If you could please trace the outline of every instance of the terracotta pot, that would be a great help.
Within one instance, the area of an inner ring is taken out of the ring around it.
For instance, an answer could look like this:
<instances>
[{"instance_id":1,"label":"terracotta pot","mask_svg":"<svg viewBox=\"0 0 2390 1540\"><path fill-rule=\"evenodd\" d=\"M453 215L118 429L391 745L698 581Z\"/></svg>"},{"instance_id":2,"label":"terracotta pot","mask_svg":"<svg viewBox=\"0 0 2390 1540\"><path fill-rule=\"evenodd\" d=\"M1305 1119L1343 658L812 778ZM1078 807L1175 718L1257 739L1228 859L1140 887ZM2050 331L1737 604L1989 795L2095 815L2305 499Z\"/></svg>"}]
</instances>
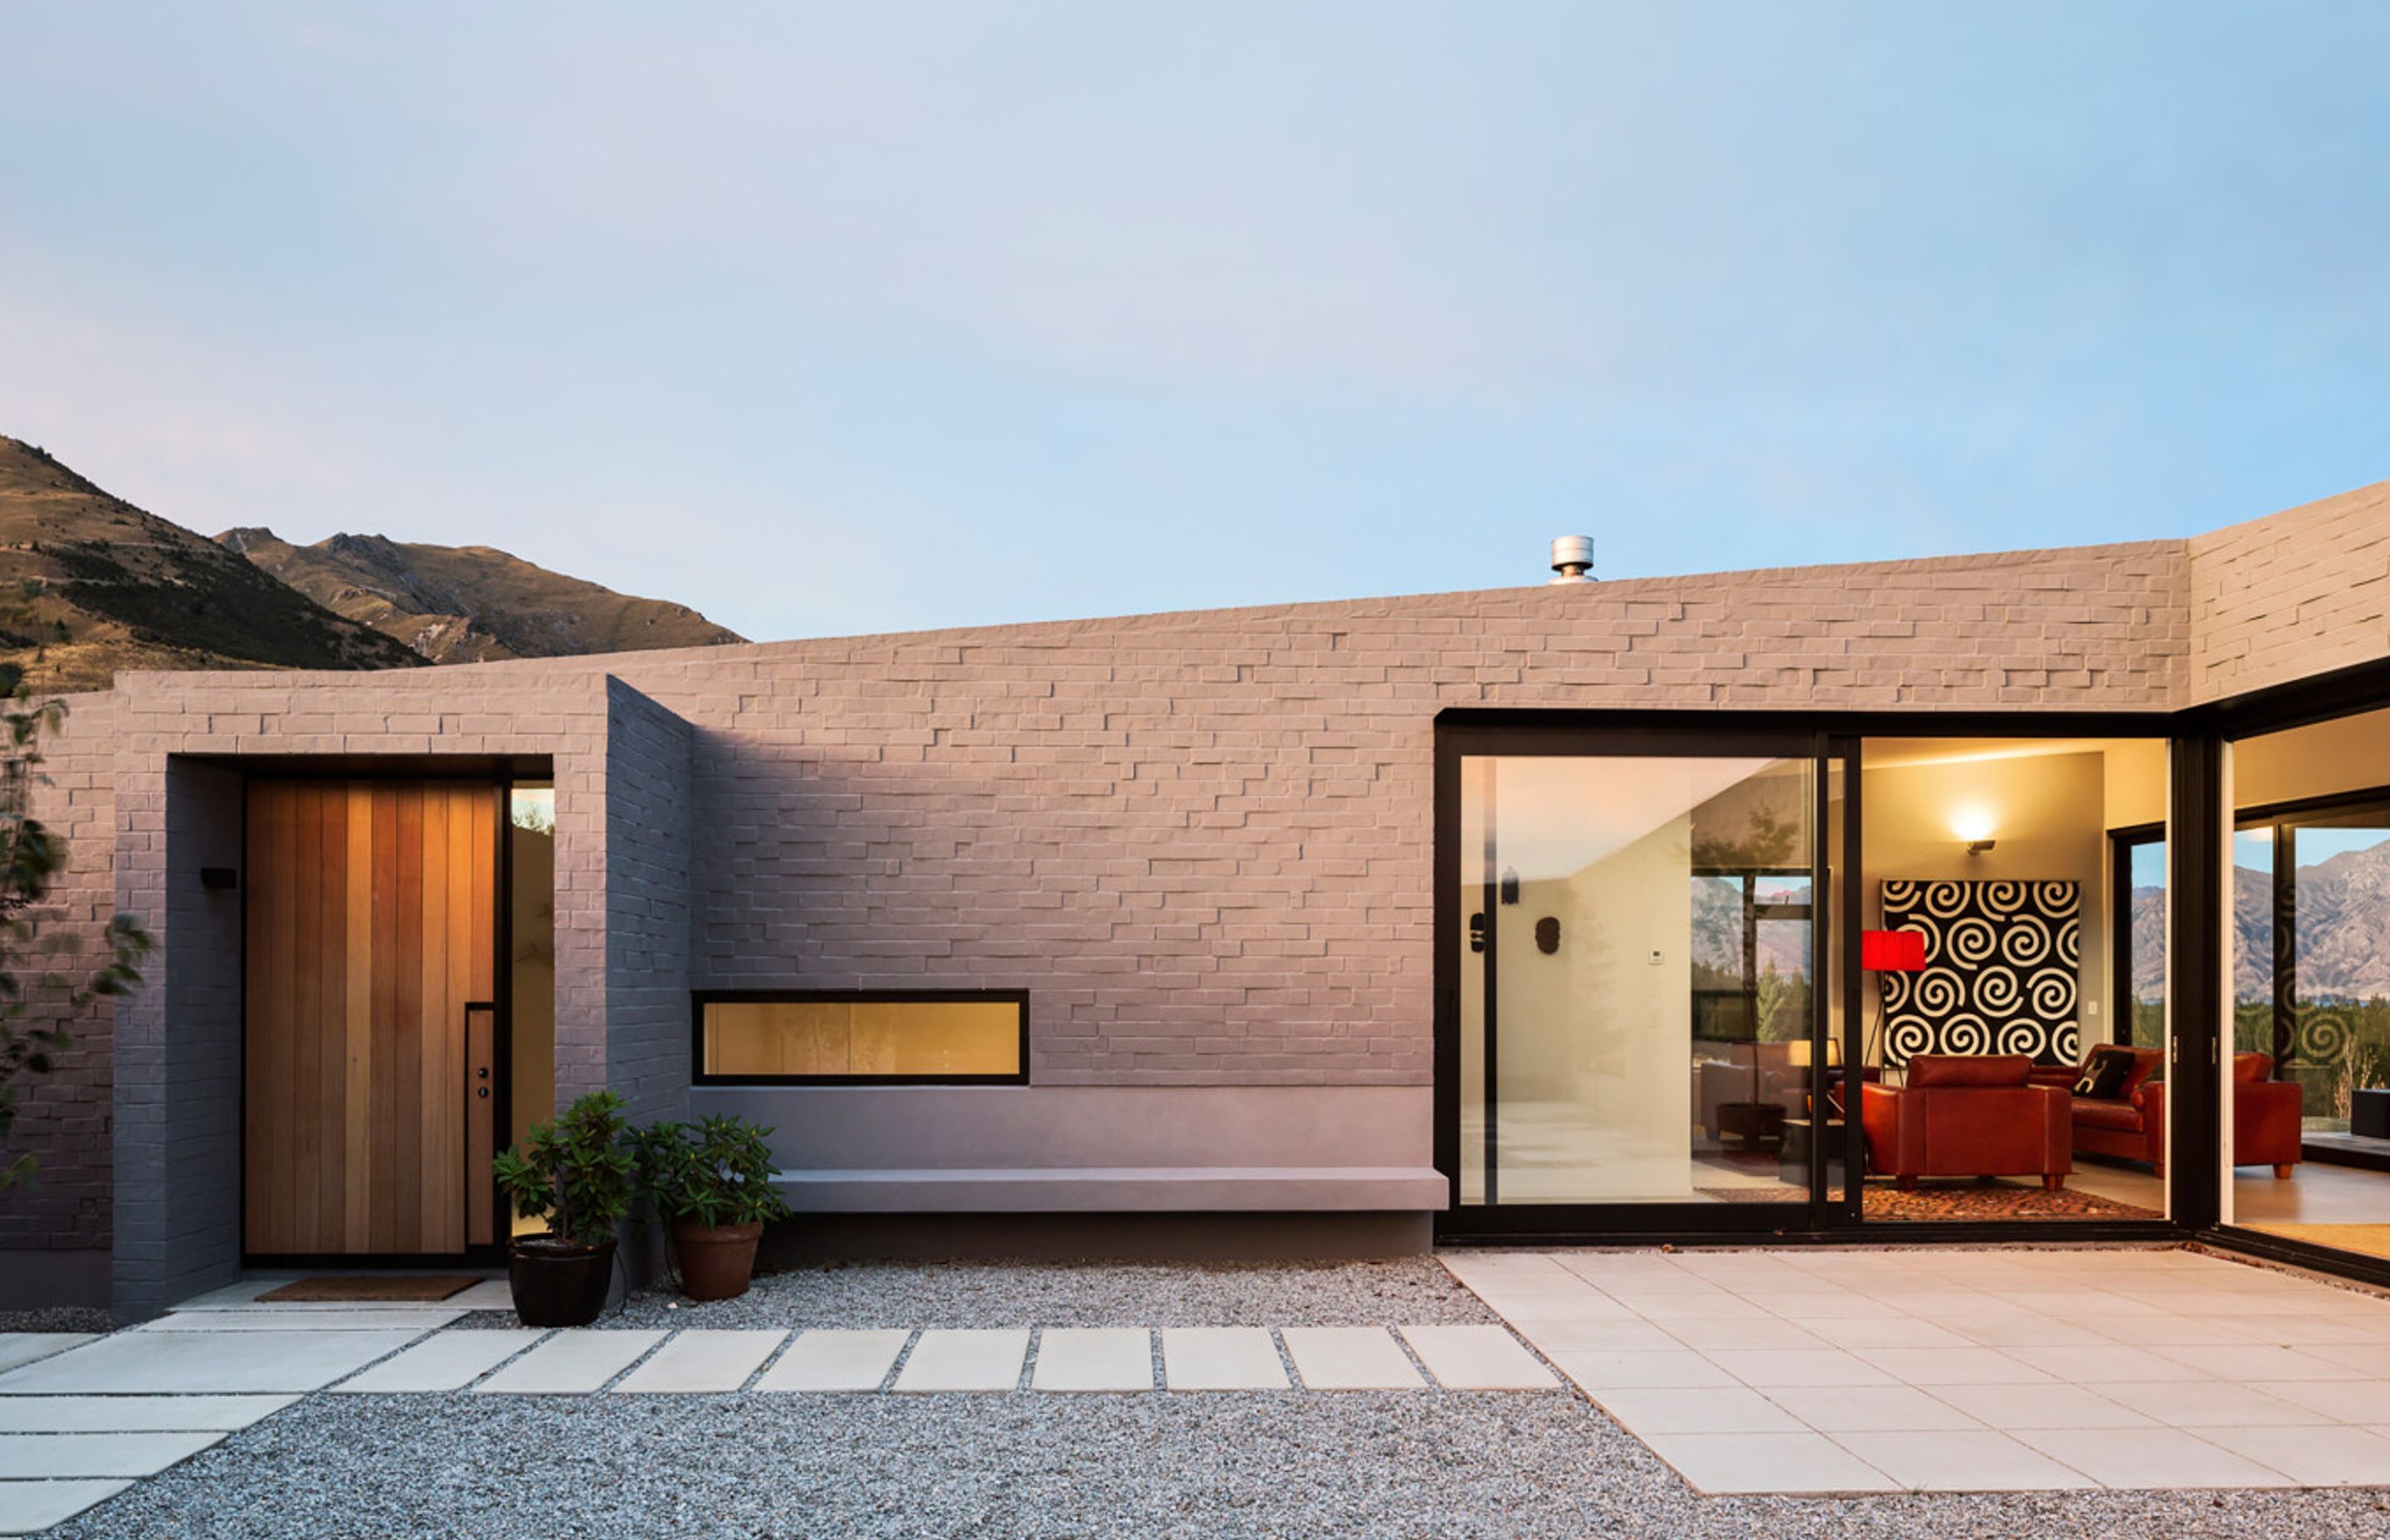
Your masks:
<instances>
[{"instance_id":1,"label":"terracotta pot","mask_svg":"<svg viewBox=\"0 0 2390 1540\"><path fill-rule=\"evenodd\" d=\"M693 1220L684 1219L673 1222L672 1234L686 1294L695 1301L714 1301L734 1298L747 1291L763 1227L759 1223L708 1227Z\"/></svg>"},{"instance_id":2,"label":"terracotta pot","mask_svg":"<svg viewBox=\"0 0 2390 1540\"><path fill-rule=\"evenodd\" d=\"M529 1237L509 1243L508 1282L516 1310L525 1327L584 1327L595 1321L604 1307L610 1284L616 1242L610 1238L592 1247L546 1237Z\"/></svg>"}]
</instances>

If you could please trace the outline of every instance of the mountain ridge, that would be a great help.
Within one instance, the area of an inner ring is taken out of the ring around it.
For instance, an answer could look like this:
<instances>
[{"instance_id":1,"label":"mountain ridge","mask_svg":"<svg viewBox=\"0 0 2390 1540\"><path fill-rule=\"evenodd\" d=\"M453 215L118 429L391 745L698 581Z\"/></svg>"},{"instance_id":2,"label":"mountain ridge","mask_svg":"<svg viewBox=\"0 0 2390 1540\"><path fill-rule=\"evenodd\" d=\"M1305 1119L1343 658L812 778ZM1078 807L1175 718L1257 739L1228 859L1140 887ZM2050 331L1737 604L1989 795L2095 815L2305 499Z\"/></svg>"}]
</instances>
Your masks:
<instances>
[{"instance_id":1,"label":"mountain ridge","mask_svg":"<svg viewBox=\"0 0 2390 1540\"><path fill-rule=\"evenodd\" d=\"M0 662L17 667L31 688L48 694L104 688L123 670L276 669L363 670L725 644L743 639L684 605L626 595L527 562L493 545L440 546L348 533L297 546L261 526L239 526L212 540L112 494L41 447L0 433Z\"/></svg>"}]
</instances>

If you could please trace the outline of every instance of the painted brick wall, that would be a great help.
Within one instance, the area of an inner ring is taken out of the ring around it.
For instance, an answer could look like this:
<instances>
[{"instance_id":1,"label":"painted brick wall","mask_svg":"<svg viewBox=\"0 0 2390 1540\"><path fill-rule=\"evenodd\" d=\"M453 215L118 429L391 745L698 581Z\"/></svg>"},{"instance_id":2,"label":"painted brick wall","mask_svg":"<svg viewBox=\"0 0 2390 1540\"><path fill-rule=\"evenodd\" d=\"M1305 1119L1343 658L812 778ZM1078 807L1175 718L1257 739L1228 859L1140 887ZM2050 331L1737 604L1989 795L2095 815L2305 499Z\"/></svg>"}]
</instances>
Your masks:
<instances>
[{"instance_id":1,"label":"painted brick wall","mask_svg":"<svg viewBox=\"0 0 2390 1540\"><path fill-rule=\"evenodd\" d=\"M691 899L691 731L688 725L619 680L607 680L606 835L604 849L606 1053L602 1082L623 1095L636 1123L687 1115L690 1038L688 976ZM569 1091L559 1085L559 1102L593 1084L577 1084Z\"/></svg>"},{"instance_id":2,"label":"painted brick wall","mask_svg":"<svg viewBox=\"0 0 2390 1540\"><path fill-rule=\"evenodd\" d=\"M695 725L696 981L708 987L985 985L1034 991L1033 1076L1045 1084L1425 1084L1431 1076L1433 716L1446 706L2167 708L2188 639L2184 547L2168 543L2076 550L803 642L597 660Z\"/></svg>"},{"instance_id":3,"label":"painted brick wall","mask_svg":"<svg viewBox=\"0 0 2390 1540\"><path fill-rule=\"evenodd\" d=\"M2390 656L2390 482L2383 482L2202 536L2189 542L2193 643L2187 667L2187 704L2202 702Z\"/></svg>"},{"instance_id":4,"label":"painted brick wall","mask_svg":"<svg viewBox=\"0 0 2390 1540\"><path fill-rule=\"evenodd\" d=\"M91 1250L109 1246L111 1222L110 1161L112 1063L111 1012L105 1001L71 1009L56 991L45 991L20 1025L63 1025L73 1033L73 1047L57 1059L54 1074L18 1080L20 1112L2 1159L31 1152L40 1163L36 1180L0 1196L0 1250ZM116 905L112 876L114 808L112 699L105 693L65 698L66 720L44 743L43 781L35 788L32 814L67 842L69 863L40 914L31 950L10 957L21 982L51 971L69 978L84 977L105 955L98 943Z\"/></svg>"}]
</instances>

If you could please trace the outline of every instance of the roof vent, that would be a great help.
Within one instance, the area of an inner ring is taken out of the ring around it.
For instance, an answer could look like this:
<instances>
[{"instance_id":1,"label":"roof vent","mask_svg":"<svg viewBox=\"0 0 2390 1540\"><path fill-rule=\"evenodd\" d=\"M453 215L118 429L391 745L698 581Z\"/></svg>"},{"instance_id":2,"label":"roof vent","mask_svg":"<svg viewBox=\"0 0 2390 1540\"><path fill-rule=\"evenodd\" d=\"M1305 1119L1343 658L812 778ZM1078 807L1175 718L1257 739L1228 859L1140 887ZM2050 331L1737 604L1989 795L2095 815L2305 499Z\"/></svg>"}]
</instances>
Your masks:
<instances>
[{"instance_id":1,"label":"roof vent","mask_svg":"<svg viewBox=\"0 0 2390 1540\"><path fill-rule=\"evenodd\" d=\"M1596 581L1591 575L1594 558L1594 543L1590 537L1580 535L1556 537L1550 544L1550 567L1557 575L1550 580L1550 585L1587 584Z\"/></svg>"}]
</instances>

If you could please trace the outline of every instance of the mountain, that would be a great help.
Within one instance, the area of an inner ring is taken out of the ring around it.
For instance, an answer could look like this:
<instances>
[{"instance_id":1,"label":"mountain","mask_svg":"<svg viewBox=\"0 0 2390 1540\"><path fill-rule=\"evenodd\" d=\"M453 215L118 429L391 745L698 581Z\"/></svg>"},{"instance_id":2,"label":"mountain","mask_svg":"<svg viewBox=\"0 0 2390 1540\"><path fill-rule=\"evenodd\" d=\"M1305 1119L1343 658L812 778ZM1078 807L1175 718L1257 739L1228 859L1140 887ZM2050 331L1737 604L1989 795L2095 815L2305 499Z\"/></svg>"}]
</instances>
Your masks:
<instances>
[{"instance_id":1,"label":"mountain","mask_svg":"<svg viewBox=\"0 0 2390 1540\"><path fill-rule=\"evenodd\" d=\"M0 661L19 666L38 691L105 688L116 672L130 669L260 668L362 669L414 666L425 661L389 636L330 611L224 546L111 495L35 446L0 435Z\"/></svg>"},{"instance_id":2,"label":"mountain","mask_svg":"<svg viewBox=\"0 0 2390 1540\"><path fill-rule=\"evenodd\" d=\"M389 636L436 664L737 643L744 639L683 605L629 596L552 571L488 546L454 547L397 542L379 535L337 534L310 545L294 545L263 528L240 528L221 533L216 540L329 610Z\"/></svg>"},{"instance_id":3,"label":"mountain","mask_svg":"<svg viewBox=\"0 0 2390 1540\"><path fill-rule=\"evenodd\" d=\"M2353 1000L2390 997L2390 837L2371 848L2340 853L2320 863L2297 867L2294 876L2298 978L2300 997ZM2244 1002L2272 999L2274 953L2271 873L2236 866L2234 872L2234 994ZM2135 978L2152 980L2164 978L2164 889L2137 887L2132 893Z\"/></svg>"}]
</instances>

